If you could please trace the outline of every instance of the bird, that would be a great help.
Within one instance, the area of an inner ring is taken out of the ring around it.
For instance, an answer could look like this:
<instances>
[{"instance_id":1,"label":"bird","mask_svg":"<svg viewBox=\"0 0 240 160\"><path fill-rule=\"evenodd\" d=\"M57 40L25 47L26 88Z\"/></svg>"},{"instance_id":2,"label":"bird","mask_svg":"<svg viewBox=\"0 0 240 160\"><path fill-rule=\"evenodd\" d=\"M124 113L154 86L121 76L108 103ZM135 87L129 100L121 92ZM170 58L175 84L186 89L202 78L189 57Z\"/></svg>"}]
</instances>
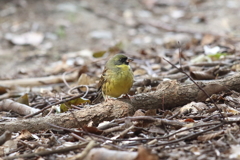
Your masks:
<instances>
[{"instance_id":1,"label":"bird","mask_svg":"<svg viewBox=\"0 0 240 160\"><path fill-rule=\"evenodd\" d=\"M98 84L98 95L96 99L93 101L99 101L102 96L106 102L110 97L118 98L123 94L127 95L127 94L130 90L133 84L134 78L134 76L131 68L129 64L129 63L133 61L133 59L129 58L126 56L122 54L116 54L116 55L109 59L106 64Z\"/></svg>"}]
</instances>

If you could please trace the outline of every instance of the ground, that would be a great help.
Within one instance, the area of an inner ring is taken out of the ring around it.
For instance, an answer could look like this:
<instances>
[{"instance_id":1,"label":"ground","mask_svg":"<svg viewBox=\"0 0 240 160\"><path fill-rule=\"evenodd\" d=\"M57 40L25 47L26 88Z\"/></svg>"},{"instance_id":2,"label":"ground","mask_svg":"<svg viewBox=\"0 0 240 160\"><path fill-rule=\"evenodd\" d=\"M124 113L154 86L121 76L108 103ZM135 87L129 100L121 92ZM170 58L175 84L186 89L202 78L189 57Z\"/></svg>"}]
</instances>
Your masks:
<instances>
[{"instance_id":1,"label":"ground","mask_svg":"<svg viewBox=\"0 0 240 160\"><path fill-rule=\"evenodd\" d=\"M240 30L239 25L240 9L240 0L187 0L183 1L173 0L166 1L162 0L132 0L128 1L94 0L71 0L67 1L61 0L56 1L46 0L31 1L27 0L1 0L0 5L0 85L5 86L5 81L16 79L57 76L79 67L78 75L90 76L78 83L92 85L95 90L90 89L90 93L96 92L96 84L108 56L122 50L129 56L135 58L132 68L137 82L147 79L152 80L148 87L146 80L140 88L135 84L130 94L145 93L161 88L156 86L166 79L176 80L181 83L188 78L178 71L174 71L174 67L165 60L166 59L176 66L183 66L189 75L196 80L208 80L223 79L240 71L238 64L240 47ZM222 147L220 142L226 144L226 140L220 138L215 141L206 141L212 146L206 149L202 139L197 148L192 147L198 140L188 141L179 142L177 146L171 145L165 148L153 146L154 154L158 154L158 158L171 159L178 157L191 159L192 157L200 159L210 158L207 154L198 155L209 151L213 152L215 146L215 154L212 158L229 158L234 144L231 140L228 147ZM42 87L52 93L46 93L46 103L51 103L56 95L52 96L55 90L60 92L58 96L67 92L61 83L61 89L55 89L56 84L50 89ZM92 55L108 51L103 57L96 58ZM32 98L32 106L37 103L36 99ZM235 95L225 93L224 98ZM164 115L162 109L155 114ZM19 84L16 84L7 89L11 90ZM77 79L67 80L75 83ZM176 149L182 145L188 147ZM209 101L202 101L209 106ZM220 103L224 100L214 99ZM94 98L89 94L88 98ZM172 150L176 151L174 156ZM235 137L238 144L238 137ZM163 153L156 153L163 150ZM186 148L190 148L189 153ZM164 130L165 134L169 131ZM202 63L197 65L194 63ZM25 85L21 87L29 87ZM10 96L6 98L14 98Z\"/></svg>"}]
</instances>

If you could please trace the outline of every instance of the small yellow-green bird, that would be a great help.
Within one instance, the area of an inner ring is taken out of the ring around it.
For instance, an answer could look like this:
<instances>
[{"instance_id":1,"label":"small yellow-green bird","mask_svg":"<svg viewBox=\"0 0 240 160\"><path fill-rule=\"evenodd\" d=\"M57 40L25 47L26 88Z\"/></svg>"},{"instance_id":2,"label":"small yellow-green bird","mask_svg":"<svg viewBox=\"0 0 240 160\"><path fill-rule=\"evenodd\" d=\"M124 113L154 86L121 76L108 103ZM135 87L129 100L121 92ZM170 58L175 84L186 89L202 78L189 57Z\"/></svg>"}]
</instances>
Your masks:
<instances>
[{"instance_id":1,"label":"small yellow-green bird","mask_svg":"<svg viewBox=\"0 0 240 160\"><path fill-rule=\"evenodd\" d=\"M116 54L116 55L109 59L105 66L105 68L102 74L99 82L98 87L99 94L97 98L99 101L99 97L103 96L105 100L106 101L109 97L113 97L117 98L123 94L127 94L131 88L133 84L134 78L132 70L130 66L129 67L129 62L132 62L133 60L122 54Z\"/></svg>"}]
</instances>

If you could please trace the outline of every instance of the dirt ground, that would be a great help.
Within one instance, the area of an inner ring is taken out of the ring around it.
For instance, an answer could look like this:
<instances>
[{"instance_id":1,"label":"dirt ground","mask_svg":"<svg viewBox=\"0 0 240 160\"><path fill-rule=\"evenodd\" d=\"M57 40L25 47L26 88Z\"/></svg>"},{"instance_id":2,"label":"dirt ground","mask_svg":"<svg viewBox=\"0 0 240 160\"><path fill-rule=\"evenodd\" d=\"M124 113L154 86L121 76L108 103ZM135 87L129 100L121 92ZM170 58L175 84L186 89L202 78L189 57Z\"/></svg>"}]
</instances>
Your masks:
<instances>
[{"instance_id":1,"label":"dirt ground","mask_svg":"<svg viewBox=\"0 0 240 160\"><path fill-rule=\"evenodd\" d=\"M168 25L198 32L212 32L218 34L226 34L235 38L239 38L239 17L240 13L239 9L240 3L238 0L218 0L208 1L188 0L180 2L176 0L167 1L143 0L141 1L133 0L126 2L106 0L98 1L93 0L83 1L53 1L47 0L35 1L17 0L13 1L3 0L0 3L0 67L1 65L0 75L1 79L7 79L16 78L18 73L21 72L30 76L43 76L45 71L41 71L41 64L47 66L61 58L63 54L88 49L95 51L105 50L118 42L126 42L125 52L137 52L146 47L159 47L164 52L163 44L174 39L172 35L177 34L146 24L140 23L139 21L150 20L154 20L162 22ZM11 43L6 38L7 34L11 34L20 35L31 31L40 33L44 38L38 45L20 45ZM186 43L190 40L188 35L186 36L179 36L178 40L182 43ZM32 71L38 71L36 75L31 75ZM202 36L196 33L194 36Z\"/></svg>"},{"instance_id":2,"label":"dirt ground","mask_svg":"<svg viewBox=\"0 0 240 160\"><path fill-rule=\"evenodd\" d=\"M119 51L124 51L131 57L136 59L132 67L137 82L143 81L143 87L139 89L140 84L135 83L130 95L136 96L152 91L156 91L160 88L159 84L164 83L163 79L172 80L170 87L177 84L174 80L182 82L189 78L184 76L174 69L164 58L176 66L180 65L179 59L191 77L197 80L212 80L221 79L223 84L229 85L226 81L227 77L237 75L240 70L239 62L240 58L240 0L234 0L131 0L127 1L99 0L60 0L56 1L50 0L0 0L0 94L2 83L8 80L42 77L60 76L65 72L69 71L76 67L82 67L78 73L80 75L87 74L85 81L89 82L90 88L90 94L87 98L91 99L96 91L96 80L100 75L107 57L106 54L99 58L93 57L98 53L107 51L110 55ZM240 135L239 130L239 121L224 123L221 116L239 116L239 88L234 86L237 92L226 93L221 92L214 101L224 108L227 101L235 104L226 106L234 107L231 111L222 109L223 115L214 110L199 113L200 108L215 107L211 100L199 100L202 104L196 104L201 106L181 115L175 113L185 112L180 109L176 110L170 110L182 106L187 103L176 104L185 98L175 101L166 96L159 104L165 103L165 108L158 108L153 118L163 118L167 119L160 124L149 126L153 119L148 119L145 126L143 118L139 120L142 126L133 125L137 119L130 123L135 127L125 130L124 136L119 138L126 138L123 142L117 141L119 132L114 131L106 133L99 138L83 133L73 136L70 132L48 131L35 134L40 137L41 142L31 148L27 143L31 144L33 140L19 142L29 153L40 146L48 145L53 148L64 142L76 142L79 135L85 139L94 137L103 143L108 139L117 137L115 142L111 140L111 150L134 151L140 155L140 151L150 155L149 160L155 160L154 154L160 159L210 159L238 159L240 156L238 152ZM67 94L62 82L57 89L58 83L46 91L48 86L44 86L46 93L36 93L34 97L31 90L31 107L38 108L60 101ZM178 134L179 128L189 127L181 124L193 121L200 124L202 128L192 129ZM42 155L50 159L65 159L78 153L72 151L65 154ZM129 119L117 119L114 124L123 124L129 127ZM49 135L54 135L61 140L52 145L48 144L52 142ZM137 147L145 145L153 149L151 154ZM214 94L217 87L212 85L207 91ZM142 137L141 141L126 140L135 136ZM211 132L204 137L204 130L207 134L214 122L218 128L212 128ZM141 117L147 113L138 111L134 113ZM13 135L17 137L23 134L14 131ZM97 135L103 131L94 130L93 134ZM159 137L158 141L146 138ZM9 117L22 117L19 115L13 114ZM166 139L161 140L161 136L165 137L174 134ZM1 119L8 114L0 113ZM11 98L15 101L17 97L7 95ZM24 149L19 149L21 154L25 153ZM197 99L189 99L188 104ZM166 103L173 106L168 109ZM7 99L0 95L0 100ZM183 51L179 55L179 47ZM3 155L0 145L0 155ZM209 128L205 127L205 124L209 124ZM72 116L69 112L64 114ZM84 150L85 144L80 150ZM145 81L148 77L150 82ZM148 104L152 101L146 100ZM194 135L192 138L187 135ZM180 123L175 124L176 120Z\"/></svg>"}]
</instances>

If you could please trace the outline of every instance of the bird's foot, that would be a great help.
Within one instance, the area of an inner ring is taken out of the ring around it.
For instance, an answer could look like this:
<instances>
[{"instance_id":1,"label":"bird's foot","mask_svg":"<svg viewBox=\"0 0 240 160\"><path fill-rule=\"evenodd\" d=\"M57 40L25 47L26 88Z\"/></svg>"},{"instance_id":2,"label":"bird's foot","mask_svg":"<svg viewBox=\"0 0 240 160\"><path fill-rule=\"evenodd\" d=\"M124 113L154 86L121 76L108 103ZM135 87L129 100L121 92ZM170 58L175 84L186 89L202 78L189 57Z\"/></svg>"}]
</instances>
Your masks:
<instances>
[{"instance_id":1,"label":"bird's foot","mask_svg":"<svg viewBox=\"0 0 240 160\"><path fill-rule=\"evenodd\" d=\"M116 98L108 96L105 97L105 102L109 102L115 100Z\"/></svg>"},{"instance_id":2,"label":"bird's foot","mask_svg":"<svg viewBox=\"0 0 240 160\"><path fill-rule=\"evenodd\" d=\"M129 94L125 94L121 96L120 99L131 99L131 96L127 95Z\"/></svg>"}]
</instances>

